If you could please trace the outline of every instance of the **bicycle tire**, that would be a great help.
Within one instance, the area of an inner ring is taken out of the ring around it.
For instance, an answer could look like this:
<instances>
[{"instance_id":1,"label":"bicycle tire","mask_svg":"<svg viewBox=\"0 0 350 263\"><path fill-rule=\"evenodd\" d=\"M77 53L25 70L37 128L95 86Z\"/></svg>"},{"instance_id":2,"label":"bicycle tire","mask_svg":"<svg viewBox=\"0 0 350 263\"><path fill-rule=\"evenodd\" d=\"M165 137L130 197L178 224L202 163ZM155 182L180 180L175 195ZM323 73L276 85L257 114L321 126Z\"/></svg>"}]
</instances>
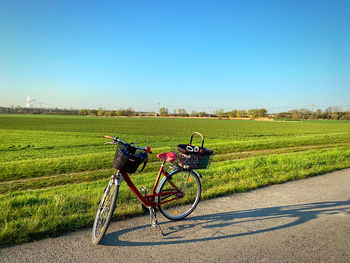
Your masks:
<instances>
[{"instance_id":1,"label":"bicycle tire","mask_svg":"<svg viewBox=\"0 0 350 263\"><path fill-rule=\"evenodd\" d=\"M191 214L197 206L200 200L201 194L201 184L200 179L197 173L191 170L176 170L170 174L171 181L185 194L184 198L176 199L172 201L159 205L158 207L161 213L167 218L171 220L179 220L184 218ZM160 183L158 193L160 193L174 189L169 183L165 176ZM171 198L176 198L175 194L170 195L158 196L158 202L161 202Z\"/></svg>"},{"instance_id":2,"label":"bicycle tire","mask_svg":"<svg viewBox=\"0 0 350 263\"><path fill-rule=\"evenodd\" d=\"M100 202L95 218L92 231L92 243L95 244L99 244L99 243L103 237L107 230L116 206L116 203L119 190L119 185L116 183L114 178L112 178L105 189Z\"/></svg>"}]
</instances>

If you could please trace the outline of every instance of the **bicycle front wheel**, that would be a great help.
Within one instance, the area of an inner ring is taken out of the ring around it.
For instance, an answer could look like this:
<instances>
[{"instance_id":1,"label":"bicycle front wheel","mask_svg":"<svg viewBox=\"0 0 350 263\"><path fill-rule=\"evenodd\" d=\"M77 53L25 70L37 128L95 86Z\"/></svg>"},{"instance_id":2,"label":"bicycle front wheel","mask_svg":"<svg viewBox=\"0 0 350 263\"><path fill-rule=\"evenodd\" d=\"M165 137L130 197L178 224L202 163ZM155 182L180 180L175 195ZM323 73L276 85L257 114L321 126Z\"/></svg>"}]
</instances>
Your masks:
<instances>
[{"instance_id":1,"label":"bicycle front wheel","mask_svg":"<svg viewBox=\"0 0 350 263\"><path fill-rule=\"evenodd\" d=\"M179 196L178 194L173 194L163 195L159 196L158 201L163 202L168 200L175 199L174 200L164 203L158 206L160 211L163 215L169 219L174 220L178 220L182 219L186 217L194 211L200 200L201 192L201 183L198 174L193 171L189 170L176 170L170 174L170 179L173 184L181 191L183 196ZM159 186L158 193L174 192L174 187L170 184L168 179L164 177L161 182Z\"/></svg>"},{"instance_id":2,"label":"bicycle front wheel","mask_svg":"<svg viewBox=\"0 0 350 263\"><path fill-rule=\"evenodd\" d=\"M119 184L116 183L116 179L113 177L109 182L105 189L97 211L93 227L92 234L92 242L97 245L101 240L106 232L113 214L116 204L118 194L119 190Z\"/></svg>"}]
</instances>

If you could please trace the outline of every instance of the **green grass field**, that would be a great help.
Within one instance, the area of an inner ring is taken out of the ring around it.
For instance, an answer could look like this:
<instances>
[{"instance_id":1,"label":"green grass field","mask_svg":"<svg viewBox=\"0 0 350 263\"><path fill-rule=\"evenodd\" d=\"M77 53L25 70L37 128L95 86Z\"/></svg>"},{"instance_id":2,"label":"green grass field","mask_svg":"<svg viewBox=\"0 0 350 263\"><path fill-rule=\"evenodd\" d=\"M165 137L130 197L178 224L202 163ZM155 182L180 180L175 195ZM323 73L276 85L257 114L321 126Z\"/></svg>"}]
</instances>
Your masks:
<instances>
[{"instance_id":1,"label":"green grass field","mask_svg":"<svg viewBox=\"0 0 350 263\"><path fill-rule=\"evenodd\" d=\"M152 187L160 163L155 156L160 152L169 151L171 146L188 142L192 132L197 131L205 135L205 146L215 151L211 167L207 170L201 170L203 191L202 198L206 199L236 192L242 192L268 185L312 176L344 168L350 167L350 121L263 122L242 120L147 118L124 118L18 115L0 115L0 245L19 243L46 237L56 236L62 233L91 225L93 221L99 199L109 177L114 172L111 168L115 147L102 145L105 141L103 134L116 135L128 142L137 142L140 146L151 145L153 153L144 173L133 176L136 186ZM118 200L118 207L114 217L125 217L141 213L139 203L123 183Z\"/></svg>"}]
</instances>

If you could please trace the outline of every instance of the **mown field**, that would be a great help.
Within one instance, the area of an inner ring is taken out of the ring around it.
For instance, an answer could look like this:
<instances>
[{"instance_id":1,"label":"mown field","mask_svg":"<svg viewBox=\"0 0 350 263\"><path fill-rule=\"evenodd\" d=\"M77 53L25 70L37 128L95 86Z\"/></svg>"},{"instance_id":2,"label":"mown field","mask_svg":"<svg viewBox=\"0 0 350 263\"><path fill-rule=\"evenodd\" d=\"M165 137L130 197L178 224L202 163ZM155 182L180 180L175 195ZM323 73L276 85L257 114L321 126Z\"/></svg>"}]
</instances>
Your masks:
<instances>
[{"instance_id":1,"label":"mown field","mask_svg":"<svg viewBox=\"0 0 350 263\"><path fill-rule=\"evenodd\" d=\"M160 163L155 157L158 152L169 151L171 146L188 142L192 131L198 131L205 135L205 146L215 151L211 167L207 170L202 170L202 198L206 199L236 192L242 192L268 185L316 175L339 169L350 167L350 121L259 122L255 121L194 119L126 118L15 115L0 115L0 245L25 242L45 237L51 237L80 228L92 225L99 199L109 177L113 172L112 163L115 147L102 145L105 141L103 134L116 135L128 142L137 142L140 146L151 145L153 154L144 172L133 177L136 185L151 188ZM142 212L137 200L123 183L119 197L115 218L131 216Z\"/></svg>"}]
</instances>

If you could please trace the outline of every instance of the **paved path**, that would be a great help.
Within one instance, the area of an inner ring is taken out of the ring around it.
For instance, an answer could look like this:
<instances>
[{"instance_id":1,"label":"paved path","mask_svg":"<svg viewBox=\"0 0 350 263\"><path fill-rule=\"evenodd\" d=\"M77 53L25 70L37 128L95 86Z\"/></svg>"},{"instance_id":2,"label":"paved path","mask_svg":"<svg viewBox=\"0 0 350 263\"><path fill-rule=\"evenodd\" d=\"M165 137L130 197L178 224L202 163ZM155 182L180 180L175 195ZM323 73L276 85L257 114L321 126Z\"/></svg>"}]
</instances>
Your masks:
<instances>
[{"instance_id":1,"label":"paved path","mask_svg":"<svg viewBox=\"0 0 350 263\"><path fill-rule=\"evenodd\" d=\"M112 223L101 245L93 246L90 240L90 228L56 238L0 249L0 262L324 262L350 262L350 168L329 174L260 189L250 192L201 202L196 210L188 219L177 222L171 222L159 215L166 236L162 237L158 231L150 228L148 217L139 217Z\"/></svg>"}]
</instances>

